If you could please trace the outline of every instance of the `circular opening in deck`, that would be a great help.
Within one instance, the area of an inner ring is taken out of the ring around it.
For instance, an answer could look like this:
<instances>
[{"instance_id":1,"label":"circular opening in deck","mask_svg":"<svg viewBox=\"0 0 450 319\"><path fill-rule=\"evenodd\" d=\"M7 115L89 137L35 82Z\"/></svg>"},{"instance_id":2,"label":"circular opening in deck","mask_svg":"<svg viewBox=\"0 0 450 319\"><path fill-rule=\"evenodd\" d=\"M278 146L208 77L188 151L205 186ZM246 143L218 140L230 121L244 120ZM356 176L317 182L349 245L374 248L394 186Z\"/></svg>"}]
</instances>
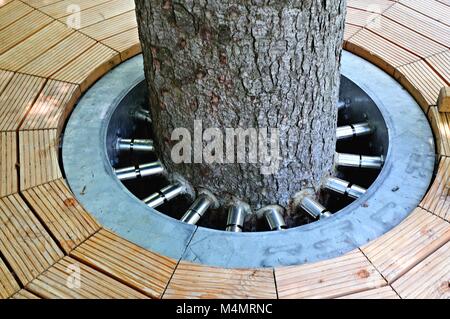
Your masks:
<instances>
[{"instance_id":1,"label":"circular opening in deck","mask_svg":"<svg viewBox=\"0 0 450 319\"><path fill-rule=\"evenodd\" d=\"M378 156L383 158L383 168L379 170L340 167L338 177L365 188L364 194L354 201L343 195L325 193L326 206L333 216L317 221L306 218L295 222L289 230L269 232L265 222L256 231L239 233L225 232L226 220L212 217L201 219L197 227L177 221L192 202L188 196L181 196L154 209L146 205L142 200L153 193L157 193L169 182L162 176L130 180L122 184L113 168L137 165L158 160L148 153L122 153L118 151L117 140L134 138L148 140L154 138L144 116L147 102L141 57L137 57L116 68L97 83L81 100L70 119L64 135L63 164L70 187L85 208L96 216L102 224L130 240L146 248L168 256L223 267L268 267L297 264L331 258L347 252L376 238L394 227L414 209L423 197L430 183L435 161L432 133L425 116L419 107L397 82L371 64L349 53L343 53L341 99L344 103L339 114L339 126L350 126L356 123L369 123L374 129L372 134L340 141L337 146L337 152L343 154L351 153L366 156Z\"/></svg>"}]
</instances>

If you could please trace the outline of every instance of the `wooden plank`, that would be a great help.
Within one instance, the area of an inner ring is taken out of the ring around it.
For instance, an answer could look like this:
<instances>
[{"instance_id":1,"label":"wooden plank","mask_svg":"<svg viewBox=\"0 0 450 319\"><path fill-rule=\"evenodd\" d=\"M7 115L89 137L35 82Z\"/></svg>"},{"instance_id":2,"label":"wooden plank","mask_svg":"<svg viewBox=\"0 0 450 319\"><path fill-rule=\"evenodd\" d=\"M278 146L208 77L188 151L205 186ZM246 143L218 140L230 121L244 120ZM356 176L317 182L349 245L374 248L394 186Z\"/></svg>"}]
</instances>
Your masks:
<instances>
[{"instance_id":1,"label":"wooden plank","mask_svg":"<svg viewBox=\"0 0 450 319\"><path fill-rule=\"evenodd\" d=\"M91 8L82 11L82 19L80 19L80 28L84 28L106 20L132 10L135 8L134 0L110 0L109 2L103 3ZM63 18L59 21L64 21L65 18Z\"/></svg>"},{"instance_id":2,"label":"wooden plank","mask_svg":"<svg viewBox=\"0 0 450 319\"><path fill-rule=\"evenodd\" d=\"M3 4L3 7L0 3L0 19L1 23L0 30L4 29L12 23L18 20L31 12L33 9L29 6L18 0L14 0Z\"/></svg>"},{"instance_id":3,"label":"wooden plank","mask_svg":"<svg viewBox=\"0 0 450 319\"><path fill-rule=\"evenodd\" d=\"M423 0L399 0L398 2L405 6L406 6L424 15L426 15L448 26L450 25L448 18L450 15L450 7L437 1Z\"/></svg>"},{"instance_id":4,"label":"wooden plank","mask_svg":"<svg viewBox=\"0 0 450 319\"><path fill-rule=\"evenodd\" d=\"M374 20L379 19L381 15L379 13L375 13L363 10L356 9L349 7L348 6L347 11L346 23L361 27L365 27L367 25L371 23L373 23Z\"/></svg>"},{"instance_id":5,"label":"wooden plank","mask_svg":"<svg viewBox=\"0 0 450 319\"><path fill-rule=\"evenodd\" d=\"M362 30L362 27L349 24L346 23L345 25L344 40L345 41L347 41L361 30Z\"/></svg>"},{"instance_id":6,"label":"wooden plank","mask_svg":"<svg viewBox=\"0 0 450 319\"><path fill-rule=\"evenodd\" d=\"M129 30L137 27L136 14L134 10L131 11L127 12L111 18L105 20L84 28L79 31L98 41L101 41L105 39L122 33Z\"/></svg>"},{"instance_id":7,"label":"wooden plank","mask_svg":"<svg viewBox=\"0 0 450 319\"><path fill-rule=\"evenodd\" d=\"M0 95L0 131L14 131L18 129L22 121L36 99L44 85L46 80L42 78L21 74L15 74L10 81L4 90Z\"/></svg>"},{"instance_id":8,"label":"wooden plank","mask_svg":"<svg viewBox=\"0 0 450 319\"><path fill-rule=\"evenodd\" d=\"M340 299L369 299L373 300L377 299L400 299L400 298L393 289L389 286L385 286L377 289L374 289L354 294L349 295L339 298Z\"/></svg>"},{"instance_id":9,"label":"wooden plank","mask_svg":"<svg viewBox=\"0 0 450 319\"><path fill-rule=\"evenodd\" d=\"M24 66L43 54L48 50L74 32L73 29L70 29L60 22L54 21L54 22L40 30L24 41L4 53L0 57L0 68L13 71L18 71Z\"/></svg>"},{"instance_id":10,"label":"wooden plank","mask_svg":"<svg viewBox=\"0 0 450 319\"><path fill-rule=\"evenodd\" d=\"M100 5L111 0L94 0L96 1L88 0L78 0L75 2L72 0L63 0L61 1L54 2L48 5L42 6L40 8L41 11L52 17L56 19L68 16L74 12L67 10L72 6L76 6L81 11Z\"/></svg>"},{"instance_id":11,"label":"wooden plank","mask_svg":"<svg viewBox=\"0 0 450 319\"><path fill-rule=\"evenodd\" d=\"M276 298L276 291L273 273L273 269L232 269L214 268L182 261L178 266L163 297L165 299L245 299L249 298L254 299L272 299Z\"/></svg>"},{"instance_id":12,"label":"wooden plank","mask_svg":"<svg viewBox=\"0 0 450 319\"><path fill-rule=\"evenodd\" d=\"M23 41L49 24L53 21L50 17L38 11L32 11L31 13L16 21L0 31L0 55Z\"/></svg>"},{"instance_id":13,"label":"wooden plank","mask_svg":"<svg viewBox=\"0 0 450 319\"><path fill-rule=\"evenodd\" d=\"M71 252L71 256L94 268L107 274L111 277L130 286L144 294L152 298L161 298L162 295L176 267L177 261L146 250L135 245L106 230L102 230L96 234L80 246Z\"/></svg>"},{"instance_id":14,"label":"wooden plank","mask_svg":"<svg viewBox=\"0 0 450 319\"><path fill-rule=\"evenodd\" d=\"M9 83L12 78L14 74L13 72L2 70L0 70L0 96L4 90Z\"/></svg>"},{"instance_id":15,"label":"wooden plank","mask_svg":"<svg viewBox=\"0 0 450 319\"><path fill-rule=\"evenodd\" d=\"M89 49L93 47L96 43L94 40L78 32L76 32L62 41L52 48L24 67L20 69L20 72L29 74L48 78L76 59Z\"/></svg>"},{"instance_id":16,"label":"wooden plank","mask_svg":"<svg viewBox=\"0 0 450 319\"><path fill-rule=\"evenodd\" d=\"M450 86L447 86L442 88L439 95L437 109L438 107L439 112L450 112Z\"/></svg>"},{"instance_id":17,"label":"wooden plank","mask_svg":"<svg viewBox=\"0 0 450 319\"><path fill-rule=\"evenodd\" d=\"M409 299L450 299L450 242L449 242L423 261L403 276L393 284L393 288L397 291L402 298Z\"/></svg>"},{"instance_id":18,"label":"wooden plank","mask_svg":"<svg viewBox=\"0 0 450 319\"><path fill-rule=\"evenodd\" d=\"M450 51L445 51L445 52L429 57L426 60L436 71L446 83L448 85L450 85ZM450 35L449 33L449 37L450 39Z\"/></svg>"},{"instance_id":19,"label":"wooden plank","mask_svg":"<svg viewBox=\"0 0 450 319\"><path fill-rule=\"evenodd\" d=\"M443 245L450 239L450 225L441 219L418 207L408 218L390 232L365 246L361 248L364 253L371 262L389 283L393 282Z\"/></svg>"},{"instance_id":20,"label":"wooden plank","mask_svg":"<svg viewBox=\"0 0 450 319\"><path fill-rule=\"evenodd\" d=\"M373 0L369 1L353 0L347 0L347 6L353 8L366 11L377 13L381 13L383 12L390 7L395 3L394 1L386 0Z\"/></svg>"},{"instance_id":21,"label":"wooden plank","mask_svg":"<svg viewBox=\"0 0 450 319\"><path fill-rule=\"evenodd\" d=\"M65 257L46 271L35 280L28 284L26 288L31 292L43 298L50 299L145 299L146 296L119 282L69 257Z\"/></svg>"},{"instance_id":22,"label":"wooden plank","mask_svg":"<svg viewBox=\"0 0 450 319\"><path fill-rule=\"evenodd\" d=\"M382 277L359 250L357 250L337 258L316 263L308 264L297 266L276 268L275 273L279 299L303 299L308 298L319 299L336 298L347 295L381 287L386 285L386 281Z\"/></svg>"},{"instance_id":23,"label":"wooden plank","mask_svg":"<svg viewBox=\"0 0 450 319\"><path fill-rule=\"evenodd\" d=\"M436 105L440 89L446 84L425 61L418 61L413 63L399 67L395 74L395 78L413 95L426 114L428 112L429 106Z\"/></svg>"},{"instance_id":24,"label":"wooden plank","mask_svg":"<svg viewBox=\"0 0 450 319\"><path fill-rule=\"evenodd\" d=\"M436 139L437 154L441 156L450 156L450 139L447 138L447 136L450 136L450 117L448 117L446 113L442 113L438 111L437 107L430 107L428 114L428 117Z\"/></svg>"},{"instance_id":25,"label":"wooden plank","mask_svg":"<svg viewBox=\"0 0 450 319\"><path fill-rule=\"evenodd\" d=\"M84 210L78 202L73 197L64 180L61 179L24 191L23 194L29 204L34 210L50 232L67 254L99 230L100 226L90 214Z\"/></svg>"},{"instance_id":26,"label":"wooden plank","mask_svg":"<svg viewBox=\"0 0 450 319\"><path fill-rule=\"evenodd\" d=\"M26 0L27 4L35 8L39 8L53 4L62 0Z\"/></svg>"},{"instance_id":27,"label":"wooden plank","mask_svg":"<svg viewBox=\"0 0 450 319\"><path fill-rule=\"evenodd\" d=\"M430 189L420 205L421 207L445 220L450 221L450 200L449 196L450 178L450 158L446 157L442 157L440 160L438 172L436 177ZM445 113L443 116L448 116ZM450 130L450 125L447 129ZM441 112L437 114L442 115Z\"/></svg>"},{"instance_id":28,"label":"wooden plank","mask_svg":"<svg viewBox=\"0 0 450 319\"><path fill-rule=\"evenodd\" d=\"M437 42L446 47L450 47L450 43L449 28L441 23L418 12L400 4L396 4L383 13L383 15L396 22L424 36Z\"/></svg>"},{"instance_id":29,"label":"wooden plank","mask_svg":"<svg viewBox=\"0 0 450 319\"><path fill-rule=\"evenodd\" d=\"M121 53L121 60L124 61L140 53L142 49L141 50L141 45L139 40L139 36L137 28L130 30L106 39L101 42L117 51Z\"/></svg>"},{"instance_id":30,"label":"wooden plank","mask_svg":"<svg viewBox=\"0 0 450 319\"><path fill-rule=\"evenodd\" d=\"M117 52L99 43L98 43L74 60L55 74L50 77L53 79L77 84L79 85L82 93L99 78L116 65L120 63L120 57Z\"/></svg>"},{"instance_id":31,"label":"wooden plank","mask_svg":"<svg viewBox=\"0 0 450 319\"><path fill-rule=\"evenodd\" d=\"M17 292L20 288L18 284L2 259L0 257L0 299L4 299L8 298Z\"/></svg>"},{"instance_id":32,"label":"wooden plank","mask_svg":"<svg viewBox=\"0 0 450 319\"><path fill-rule=\"evenodd\" d=\"M0 132L0 174L1 178L0 183L0 198L18 192L17 160L17 153L16 132Z\"/></svg>"},{"instance_id":33,"label":"wooden plank","mask_svg":"<svg viewBox=\"0 0 450 319\"><path fill-rule=\"evenodd\" d=\"M431 55L445 51L446 47L430 39L417 33L413 30L407 28L402 25L391 20L383 16L376 22L367 26L368 29L401 47L422 58L425 58Z\"/></svg>"},{"instance_id":34,"label":"wooden plank","mask_svg":"<svg viewBox=\"0 0 450 319\"><path fill-rule=\"evenodd\" d=\"M72 110L81 93L77 85L53 80L49 80L46 84L28 113L19 130L31 130L58 129L58 134L62 129L68 115Z\"/></svg>"},{"instance_id":35,"label":"wooden plank","mask_svg":"<svg viewBox=\"0 0 450 319\"><path fill-rule=\"evenodd\" d=\"M58 153L59 138L56 130L51 130L23 131L19 131L20 167L20 186L21 190L25 190L63 177L59 168Z\"/></svg>"},{"instance_id":36,"label":"wooden plank","mask_svg":"<svg viewBox=\"0 0 450 319\"><path fill-rule=\"evenodd\" d=\"M64 256L62 252L51 238L39 221L18 194L16 194L0 199L0 222L2 226L0 229L0 251L7 261L23 285L25 285L32 280L58 260Z\"/></svg>"},{"instance_id":37,"label":"wooden plank","mask_svg":"<svg viewBox=\"0 0 450 319\"><path fill-rule=\"evenodd\" d=\"M397 67L420 60L421 59L400 47L369 30L363 29L355 35L345 44L345 48L350 51L377 65L390 74L394 74Z\"/></svg>"},{"instance_id":38,"label":"wooden plank","mask_svg":"<svg viewBox=\"0 0 450 319\"><path fill-rule=\"evenodd\" d=\"M12 295L11 299L24 300L34 300L41 299L41 298L30 292L25 289L23 289L21 290L13 296Z\"/></svg>"}]
</instances>

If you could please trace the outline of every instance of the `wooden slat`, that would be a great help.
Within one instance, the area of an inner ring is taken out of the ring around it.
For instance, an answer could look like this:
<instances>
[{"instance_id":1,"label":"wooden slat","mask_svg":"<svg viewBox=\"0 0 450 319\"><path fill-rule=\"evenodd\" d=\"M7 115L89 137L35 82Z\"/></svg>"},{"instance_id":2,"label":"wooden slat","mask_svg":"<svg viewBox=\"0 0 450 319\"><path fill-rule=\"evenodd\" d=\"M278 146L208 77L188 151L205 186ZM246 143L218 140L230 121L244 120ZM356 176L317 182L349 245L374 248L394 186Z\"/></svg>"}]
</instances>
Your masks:
<instances>
[{"instance_id":1,"label":"wooden slat","mask_svg":"<svg viewBox=\"0 0 450 319\"><path fill-rule=\"evenodd\" d=\"M24 67L20 69L20 72L43 77L50 77L77 58L96 44L96 41L78 32L77 32L60 42L55 46Z\"/></svg>"},{"instance_id":2,"label":"wooden slat","mask_svg":"<svg viewBox=\"0 0 450 319\"><path fill-rule=\"evenodd\" d=\"M46 26L52 22L52 19L46 15L38 11L34 11L29 14L13 23L8 26L0 31L0 55L26 39Z\"/></svg>"},{"instance_id":3,"label":"wooden slat","mask_svg":"<svg viewBox=\"0 0 450 319\"><path fill-rule=\"evenodd\" d=\"M417 298L424 299L450 299L450 242L449 242L411 270L393 284L394 288L402 298L409 299Z\"/></svg>"},{"instance_id":4,"label":"wooden slat","mask_svg":"<svg viewBox=\"0 0 450 319\"><path fill-rule=\"evenodd\" d=\"M74 32L73 29L70 29L60 22L55 21L50 24L24 41L4 53L0 57L0 68L13 71L18 71L24 66L43 54L52 47Z\"/></svg>"},{"instance_id":5,"label":"wooden slat","mask_svg":"<svg viewBox=\"0 0 450 319\"><path fill-rule=\"evenodd\" d=\"M442 157L440 160L438 172L433 184L425 197L420 205L420 206L438 216L450 222L450 200L449 196L450 178L450 158L446 157ZM450 126L448 126L448 130L450 131Z\"/></svg>"},{"instance_id":6,"label":"wooden slat","mask_svg":"<svg viewBox=\"0 0 450 319\"><path fill-rule=\"evenodd\" d=\"M394 74L396 68L402 65L414 62L420 60L420 58L416 56L369 30L363 29L351 38L345 45L346 49L364 58L377 65L390 74Z\"/></svg>"},{"instance_id":7,"label":"wooden slat","mask_svg":"<svg viewBox=\"0 0 450 319\"><path fill-rule=\"evenodd\" d=\"M35 280L28 284L26 288L33 293L43 298L50 299L137 299L146 298L146 296L111 278L69 257L66 257L60 261L45 272ZM77 279L81 280L78 283Z\"/></svg>"},{"instance_id":8,"label":"wooden slat","mask_svg":"<svg viewBox=\"0 0 450 319\"><path fill-rule=\"evenodd\" d=\"M371 300L378 299L400 299L400 298L393 289L389 286L385 286L377 289L374 289L354 294L349 295L339 298L340 299L373 299Z\"/></svg>"},{"instance_id":9,"label":"wooden slat","mask_svg":"<svg viewBox=\"0 0 450 319\"><path fill-rule=\"evenodd\" d=\"M325 298L335 298L384 286L386 282L361 252L358 250L337 258L316 263L275 269L276 280L279 298L284 299Z\"/></svg>"},{"instance_id":10,"label":"wooden slat","mask_svg":"<svg viewBox=\"0 0 450 319\"><path fill-rule=\"evenodd\" d=\"M161 298L162 295L176 267L177 261L148 251L133 244L106 230L102 230L73 251L72 250L71 256L96 269L98 269L112 277L134 288L152 298Z\"/></svg>"},{"instance_id":11,"label":"wooden slat","mask_svg":"<svg viewBox=\"0 0 450 319\"><path fill-rule=\"evenodd\" d=\"M84 28L79 31L98 41L100 41L122 33L129 30L137 27L136 16L135 11L133 10L128 12L127 12L111 18L105 20Z\"/></svg>"},{"instance_id":12,"label":"wooden slat","mask_svg":"<svg viewBox=\"0 0 450 319\"><path fill-rule=\"evenodd\" d=\"M49 80L45 85L26 117L19 130L31 130L54 129L61 131L67 116L72 110L74 105L80 96L80 91L78 85L53 80Z\"/></svg>"},{"instance_id":13,"label":"wooden slat","mask_svg":"<svg viewBox=\"0 0 450 319\"><path fill-rule=\"evenodd\" d=\"M375 23L367 26L368 29L377 34L398 45L422 58L425 58L431 55L445 51L446 47L412 30L407 28L402 25L391 20L383 16Z\"/></svg>"},{"instance_id":14,"label":"wooden slat","mask_svg":"<svg viewBox=\"0 0 450 319\"><path fill-rule=\"evenodd\" d=\"M225 299L237 298L242 299L247 298L258 299L262 298L267 299L271 299L276 298L276 294L274 278L272 269L246 269L248 270L215 268L190 263L182 261L177 268L164 295L163 299L195 299L199 298L204 299Z\"/></svg>"},{"instance_id":15,"label":"wooden slat","mask_svg":"<svg viewBox=\"0 0 450 319\"><path fill-rule=\"evenodd\" d=\"M0 70L0 96L12 78L14 74L13 72L2 70Z\"/></svg>"},{"instance_id":16,"label":"wooden slat","mask_svg":"<svg viewBox=\"0 0 450 319\"><path fill-rule=\"evenodd\" d=\"M57 130L50 130L24 131L19 131L20 169L20 187L22 191L30 188L36 186L58 179L62 177L59 167L58 156L58 151L59 139L57 134Z\"/></svg>"},{"instance_id":17,"label":"wooden slat","mask_svg":"<svg viewBox=\"0 0 450 319\"><path fill-rule=\"evenodd\" d=\"M20 288L18 284L9 270L2 259L0 257L0 299L4 299L8 298L17 292Z\"/></svg>"},{"instance_id":18,"label":"wooden slat","mask_svg":"<svg viewBox=\"0 0 450 319\"><path fill-rule=\"evenodd\" d=\"M450 135L450 116L445 113L438 112L437 107L432 106L434 107L430 107L428 114L428 118L432 127L436 140L437 154L441 156L450 156L450 139L448 138ZM428 197L434 195L429 193Z\"/></svg>"},{"instance_id":19,"label":"wooden slat","mask_svg":"<svg viewBox=\"0 0 450 319\"><path fill-rule=\"evenodd\" d=\"M447 51L430 57L425 60L436 70L436 71L447 84L448 85L450 85L450 51ZM450 37L450 31L449 33L449 39Z\"/></svg>"},{"instance_id":20,"label":"wooden slat","mask_svg":"<svg viewBox=\"0 0 450 319\"><path fill-rule=\"evenodd\" d=\"M450 24L448 18L450 15L450 7L447 6L437 1L423 0L399 0L398 2L404 5L432 18L450 27Z\"/></svg>"},{"instance_id":21,"label":"wooden slat","mask_svg":"<svg viewBox=\"0 0 450 319\"><path fill-rule=\"evenodd\" d=\"M58 260L64 255L38 220L17 193L16 194L0 199L0 251L7 261L23 285L25 285L32 280Z\"/></svg>"},{"instance_id":22,"label":"wooden slat","mask_svg":"<svg viewBox=\"0 0 450 319\"><path fill-rule=\"evenodd\" d=\"M361 248L364 253L371 262L389 283L393 282L443 245L450 239L450 225L441 219L418 207L408 218L390 232L376 240Z\"/></svg>"},{"instance_id":23,"label":"wooden slat","mask_svg":"<svg viewBox=\"0 0 450 319\"><path fill-rule=\"evenodd\" d=\"M105 20L119 15L134 9L135 7L134 0L110 0L108 3L100 4L92 8L84 10L82 13L82 17L80 21L80 28L84 28ZM64 18L60 20L60 21L64 21Z\"/></svg>"},{"instance_id":24,"label":"wooden slat","mask_svg":"<svg viewBox=\"0 0 450 319\"><path fill-rule=\"evenodd\" d=\"M63 1L58 1L45 6L40 7L41 11L54 18L57 19L68 16L72 13L68 12L68 8L72 5L76 5L82 11L99 5L107 2L111 0L94 0L96 1L88 0L78 0L75 2L72 0L61 0Z\"/></svg>"},{"instance_id":25,"label":"wooden slat","mask_svg":"<svg viewBox=\"0 0 450 319\"><path fill-rule=\"evenodd\" d=\"M362 30L362 27L358 26L355 26L350 24L346 24L345 27L344 37L344 41L348 41L351 38L357 33L361 30Z\"/></svg>"},{"instance_id":26,"label":"wooden slat","mask_svg":"<svg viewBox=\"0 0 450 319\"><path fill-rule=\"evenodd\" d=\"M356 9L348 7L347 12L346 23L351 24L357 26L363 27L372 22L376 19L379 19L380 15L380 14L375 13L363 10Z\"/></svg>"},{"instance_id":27,"label":"wooden slat","mask_svg":"<svg viewBox=\"0 0 450 319\"><path fill-rule=\"evenodd\" d=\"M386 0L372 0L368 1L354 0L347 0L347 6L353 8L376 13L381 13L388 9L390 7L395 3L394 1Z\"/></svg>"},{"instance_id":28,"label":"wooden slat","mask_svg":"<svg viewBox=\"0 0 450 319\"><path fill-rule=\"evenodd\" d=\"M46 80L42 78L21 74L15 74L6 87L0 97L0 131L14 131L18 129L22 121L40 92Z\"/></svg>"},{"instance_id":29,"label":"wooden slat","mask_svg":"<svg viewBox=\"0 0 450 319\"><path fill-rule=\"evenodd\" d=\"M1 23L0 30L3 29L24 16L30 13L33 9L29 6L18 0L14 0L4 4L2 7L0 3L0 19Z\"/></svg>"},{"instance_id":30,"label":"wooden slat","mask_svg":"<svg viewBox=\"0 0 450 319\"><path fill-rule=\"evenodd\" d=\"M1 175L0 184L0 198L17 192L18 188L17 167L17 153L16 132L0 132L0 177Z\"/></svg>"},{"instance_id":31,"label":"wooden slat","mask_svg":"<svg viewBox=\"0 0 450 319\"><path fill-rule=\"evenodd\" d=\"M24 300L34 300L39 299L41 298L37 296L30 292L25 289L23 289L21 290L13 296L12 295L11 299Z\"/></svg>"},{"instance_id":32,"label":"wooden slat","mask_svg":"<svg viewBox=\"0 0 450 319\"><path fill-rule=\"evenodd\" d=\"M395 76L400 82L415 98L426 113L428 112L429 106L436 105L440 90L446 84L425 61L418 61L407 65L399 67L395 75Z\"/></svg>"},{"instance_id":33,"label":"wooden slat","mask_svg":"<svg viewBox=\"0 0 450 319\"><path fill-rule=\"evenodd\" d=\"M82 92L83 92L100 77L120 62L120 57L117 52L99 43L98 43L74 60L55 74L50 77L54 79L72 83L79 84Z\"/></svg>"},{"instance_id":34,"label":"wooden slat","mask_svg":"<svg viewBox=\"0 0 450 319\"><path fill-rule=\"evenodd\" d=\"M62 0L26 0L27 4L35 8L39 8L53 4Z\"/></svg>"},{"instance_id":35,"label":"wooden slat","mask_svg":"<svg viewBox=\"0 0 450 319\"><path fill-rule=\"evenodd\" d=\"M124 61L140 53L141 51L141 45L139 39L138 31L137 28L130 30L106 39L101 42L108 46L121 53L121 57L122 61Z\"/></svg>"},{"instance_id":36,"label":"wooden slat","mask_svg":"<svg viewBox=\"0 0 450 319\"><path fill-rule=\"evenodd\" d=\"M385 12L382 14L390 19L407 27L415 32L427 37L437 42L446 47L450 47L450 43L449 28L441 23L418 12L400 4L395 4Z\"/></svg>"},{"instance_id":37,"label":"wooden slat","mask_svg":"<svg viewBox=\"0 0 450 319\"><path fill-rule=\"evenodd\" d=\"M53 236L59 243L63 250L68 253L100 229L99 225L91 215L83 209L79 203L74 199L64 180L60 179L25 191L24 190L23 194L29 204L34 210Z\"/></svg>"}]
</instances>

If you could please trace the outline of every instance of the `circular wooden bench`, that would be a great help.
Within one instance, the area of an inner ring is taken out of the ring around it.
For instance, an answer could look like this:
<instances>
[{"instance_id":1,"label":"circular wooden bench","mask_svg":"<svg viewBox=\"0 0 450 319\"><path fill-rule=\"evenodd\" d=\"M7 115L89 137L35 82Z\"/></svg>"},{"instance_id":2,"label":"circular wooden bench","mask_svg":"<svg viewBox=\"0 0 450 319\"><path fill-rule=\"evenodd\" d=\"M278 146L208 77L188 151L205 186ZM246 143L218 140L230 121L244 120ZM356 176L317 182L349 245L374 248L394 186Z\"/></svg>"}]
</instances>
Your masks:
<instances>
[{"instance_id":1,"label":"circular wooden bench","mask_svg":"<svg viewBox=\"0 0 450 319\"><path fill-rule=\"evenodd\" d=\"M372 62L394 77L413 95L429 118L437 140L439 164L435 181L423 201L407 219L386 235L342 257L313 264L273 269L219 269L167 258L141 248L104 229L74 198L64 180L58 159L59 140L66 119L80 96L100 77L116 65L140 52L133 0L100 0L78 1L82 16L77 30L67 27L77 20L76 12L70 13L68 0L3 0L0 9L0 288L0 298L308 298L450 298L450 258L450 200L447 186L450 181L450 115L439 111L437 104L440 89L450 85L450 2L446 0L373 0L369 6L364 0L348 0L348 13L344 48ZM446 91L441 91L441 111L446 111ZM420 175L420 159L414 169Z\"/></svg>"}]
</instances>

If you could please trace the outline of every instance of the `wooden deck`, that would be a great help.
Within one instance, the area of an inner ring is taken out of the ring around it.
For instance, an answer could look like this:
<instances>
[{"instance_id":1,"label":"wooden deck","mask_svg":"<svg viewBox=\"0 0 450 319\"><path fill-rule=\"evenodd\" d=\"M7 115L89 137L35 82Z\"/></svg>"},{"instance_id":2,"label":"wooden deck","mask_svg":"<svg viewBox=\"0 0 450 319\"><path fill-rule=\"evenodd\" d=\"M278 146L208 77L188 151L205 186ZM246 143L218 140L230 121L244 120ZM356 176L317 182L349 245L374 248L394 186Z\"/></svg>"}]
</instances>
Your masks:
<instances>
[{"instance_id":1,"label":"wooden deck","mask_svg":"<svg viewBox=\"0 0 450 319\"><path fill-rule=\"evenodd\" d=\"M0 281L0 298L28 299L49 298L334 298L450 298L450 200L448 188L450 181L450 113L440 113L435 107L440 89L450 84L450 2L442 0L371 0L348 0L348 13L344 48L376 64L398 80L415 98L428 115L437 139L439 167L436 179L420 206L403 222L388 234L344 256L315 264L273 269L219 269L173 260L141 248L102 228L76 200L63 180L58 161L58 144L63 124L78 98L100 77L116 65L140 52L133 0L77 0L82 16L79 30L67 27L69 0L2 0L0 4Z\"/></svg>"}]
</instances>

